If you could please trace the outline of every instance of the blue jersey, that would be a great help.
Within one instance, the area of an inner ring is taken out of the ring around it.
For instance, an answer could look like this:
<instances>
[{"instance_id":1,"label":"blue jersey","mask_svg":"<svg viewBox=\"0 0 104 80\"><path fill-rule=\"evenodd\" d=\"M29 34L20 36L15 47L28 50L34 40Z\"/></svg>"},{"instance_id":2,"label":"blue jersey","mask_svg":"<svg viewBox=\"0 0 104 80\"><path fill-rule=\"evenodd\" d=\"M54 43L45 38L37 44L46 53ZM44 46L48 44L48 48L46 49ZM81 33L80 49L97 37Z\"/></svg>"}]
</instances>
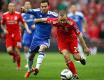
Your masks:
<instances>
[{"instance_id":1,"label":"blue jersey","mask_svg":"<svg viewBox=\"0 0 104 80\"><path fill-rule=\"evenodd\" d=\"M32 15L27 13L22 13L22 15L29 28L32 32L31 34L30 34L25 31L23 35L23 41L22 39L23 46L25 46L30 47L32 40L35 29L32 28L32 26L34 23L34 18L36 18Z\"/></svg>"},{"instance_id":2,"label":"blue jersey","mask_svg":"<svg viewBox=\"0 0 104 80\"><path fill-rule=\"evenodd\" d=\"M27 24L30 30L33 31L35 30L33 29L32 28L32 24L33 26L35 17L33 15L26 13L22 13L23 18Z\"/></svg>"},{"instance_id":3,"label":"blue jersey","mask_svg":"<svg viewBox=\"0 0 104 80\"><path fill-rule=\"evenodd\" d=\"M82 27L84 19L84 17L83 13L77 11L77 13L76 11L74 15L71 11L68 15L68 17L74 20L78 26L81 33L83 31L83 27Z\"/></svg>"},{"instance_id":4,"label":"blue jersey","mask_svg":"<svg viewBox=\"0 0 104 80\"><path fill-rule=\"evenodd\" d=\"M35 27L34 38L41 39L49 39L51 34L51 27L52 29L51 24L40 22L39 23L35 23L36 29ZM27 11L27 13L34 15L36 19L39 18L44 18L53 17L57 17L58 15L54 12L48 11L48 13L47 14L43 13L42 12L39 8L37 9L31 9Z\"/></svg>"}]
</instances>

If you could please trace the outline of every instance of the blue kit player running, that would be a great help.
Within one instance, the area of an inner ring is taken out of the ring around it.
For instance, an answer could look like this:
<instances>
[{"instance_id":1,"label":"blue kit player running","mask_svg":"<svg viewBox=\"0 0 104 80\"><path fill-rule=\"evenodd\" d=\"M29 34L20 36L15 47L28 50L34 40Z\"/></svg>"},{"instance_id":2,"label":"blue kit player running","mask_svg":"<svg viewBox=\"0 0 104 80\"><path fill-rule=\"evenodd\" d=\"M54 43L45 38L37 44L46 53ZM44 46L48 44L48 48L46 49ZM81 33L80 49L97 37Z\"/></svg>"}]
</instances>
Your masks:
<instances>
[{"instance_id":1,"label":"blue kit player running","mask_svg":"<svg viewBox=\"0 0 104 80\"><path fill-rule=\"evenodd\" d=\"M86 31L86 21L84 16L82 12L78 11L76 5L75 4L71 5L70 9L69 7L70 11L68 14L68 17L74 20L78 26L78 27L80 31L81 33L82 31L82 33ZM78 48L80 52L81 57L85 59L87 58L85 56L83 50L79 42L78 44Z\"/></svg>"},{"instance_id":2,"label":"blue kit player running","mask_svg":"<svg viewBox=\"0 0 104 80\"><path fill-rule=\"evenodd\" d=\"M45 54L45 51L48 47L49 49L50 44L50 40L51 30L52 26L51 28L51 24L50 24L43 22L45 20L43 20L44 18L53 17L57 17L58 15L54 12L48 11L49 6L49 2L48 4L47 0L43 0L42 2L41 0L40 7L39 9L31 9L27 11L27 13L32 14L35 16L35 21L34 19L35 23L35 30L32 42L29 50L28 65L28 70L25 75L25 78L28 78L33 71L35 75L39 72L39 69L42 62L44 58ZM37 60L36 67L34 68L32 68L33 60L34 57L36 52L38 51L39 53Z\"/></svg>"},{"instance_id":3,"label":"blue kit player running","mask_svg":"<svg viewBox=\"0 0 104 80\"><path fill-rule=\"evenodd\" d=\"M23 39L22 43L23 41L23 43L25 55L26 61L28 58L28 53L30 45L32 41L33 35L35 29L35 25L33 25L34 23L34 16L30 14L26 13L22 13L22 15L30 30L31 30L31 34L30 34L25 31L24 30ZM24 6L27 10L30 9L31 9L31 3L28 1L26 1L24 5ZM28 66L26 63L25 67L27 68ZM21 12L24 12L22 9L21 7Z\"/></svg>"}]
</instances>

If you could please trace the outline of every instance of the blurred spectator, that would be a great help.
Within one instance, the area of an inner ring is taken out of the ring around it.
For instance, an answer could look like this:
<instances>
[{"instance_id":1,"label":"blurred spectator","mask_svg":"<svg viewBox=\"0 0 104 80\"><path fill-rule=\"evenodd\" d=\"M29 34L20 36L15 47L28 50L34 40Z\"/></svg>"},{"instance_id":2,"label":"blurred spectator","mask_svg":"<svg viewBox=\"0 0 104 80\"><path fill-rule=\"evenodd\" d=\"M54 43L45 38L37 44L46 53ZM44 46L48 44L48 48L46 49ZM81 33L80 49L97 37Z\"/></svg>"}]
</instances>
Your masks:
<instances>
[{"instance_id":1,"label":"blurred spectator","mask_svg":"<svg viewBox=\"0 0 104 80\"><path fill-rule=\"evenodd\" d=\"M98 27L94 22L93 24L88 26L88 34L90 39L95 42L99 41L99 37L100 31L99 25Z\"/></svg>"},{"instance_id":2,"label":"blurred spectator","mask_svg":"<svg viewBox=\"0 0 104 80\"><path fill-rule=\"evenodd\" d=\"M100 26L100 38L103 39L104 39L104 21L103 21Z\"/></svg>"}]
</instances>

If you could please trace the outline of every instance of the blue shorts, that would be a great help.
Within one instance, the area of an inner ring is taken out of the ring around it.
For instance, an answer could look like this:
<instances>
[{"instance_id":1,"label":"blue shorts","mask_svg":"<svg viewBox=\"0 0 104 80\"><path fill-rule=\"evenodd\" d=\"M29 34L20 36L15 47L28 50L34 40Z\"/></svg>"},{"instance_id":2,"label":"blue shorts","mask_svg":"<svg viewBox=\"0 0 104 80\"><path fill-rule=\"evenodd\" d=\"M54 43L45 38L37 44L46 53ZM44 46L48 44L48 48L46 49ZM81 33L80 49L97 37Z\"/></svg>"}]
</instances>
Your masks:
<instances>
[{"instance_id":1,"label":"blue shorts","mask_svg":"<svg viewBox=\"0 0 104 80\"><path fill-rule=\"evenodd\" d=\"M23 46L30 47L32 40L33 36L33 32L32 34L28 34L26 31L23 35L23 41L22 39Z\"/></svg>"},{"instance_id":2,"label":"blue shorts","mask_svg":"<svg viewBox=\"0 0 104 80\"><path fill-rule=\"evenodd\" d=\"M50 45L50 39L39 39L33 38L32 42L30 46L29 53L37 52L39 48L41 45L46 45L49 49Z\"/></svg>"}]
</instances>

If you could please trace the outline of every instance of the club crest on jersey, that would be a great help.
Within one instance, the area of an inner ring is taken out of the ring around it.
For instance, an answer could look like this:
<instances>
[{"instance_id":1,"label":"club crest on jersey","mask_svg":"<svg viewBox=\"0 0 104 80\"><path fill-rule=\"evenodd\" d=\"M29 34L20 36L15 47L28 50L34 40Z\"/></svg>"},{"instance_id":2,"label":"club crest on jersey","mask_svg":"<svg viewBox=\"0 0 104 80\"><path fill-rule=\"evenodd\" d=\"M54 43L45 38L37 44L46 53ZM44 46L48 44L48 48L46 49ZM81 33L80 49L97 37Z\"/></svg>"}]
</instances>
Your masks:
<instances>
[{"instance_id":1,"label":"club crest on jersey","mask_svg":"<svg viewBox=\"0 0 104 80\"><path fill-rule=\"evenodd\" d=\"M30 19L34 18L33 17L33 15L30 15Z\"/></svg>"},{"instance_id":2,"label":"club crest on jersey","mask_svg":"<svg viewBox=\"0 0 104 80\"><path fill-rule=\"evenodd\" d=\"M7 17L7 20L9 20L9 17Z\"/></svg>"},{"instance_id":3,"label":"club crest on jersey","mask_svg":"<svg viewBox=\"0 0 104 80\"><path fill-rule=\"evenodd\" d=\"M17 20L19 18L16 16L15 15L14 20Z\"/></svg>"},{"instance_id":4,"label":"club crest on jersey","mask_svg":"<svg viewBox=\"0 0 104 80\"><path fill-rule=\"evenodd\" d=\"M42 17L42 15L39 16Z\"/></svg>"}]
</instances>

